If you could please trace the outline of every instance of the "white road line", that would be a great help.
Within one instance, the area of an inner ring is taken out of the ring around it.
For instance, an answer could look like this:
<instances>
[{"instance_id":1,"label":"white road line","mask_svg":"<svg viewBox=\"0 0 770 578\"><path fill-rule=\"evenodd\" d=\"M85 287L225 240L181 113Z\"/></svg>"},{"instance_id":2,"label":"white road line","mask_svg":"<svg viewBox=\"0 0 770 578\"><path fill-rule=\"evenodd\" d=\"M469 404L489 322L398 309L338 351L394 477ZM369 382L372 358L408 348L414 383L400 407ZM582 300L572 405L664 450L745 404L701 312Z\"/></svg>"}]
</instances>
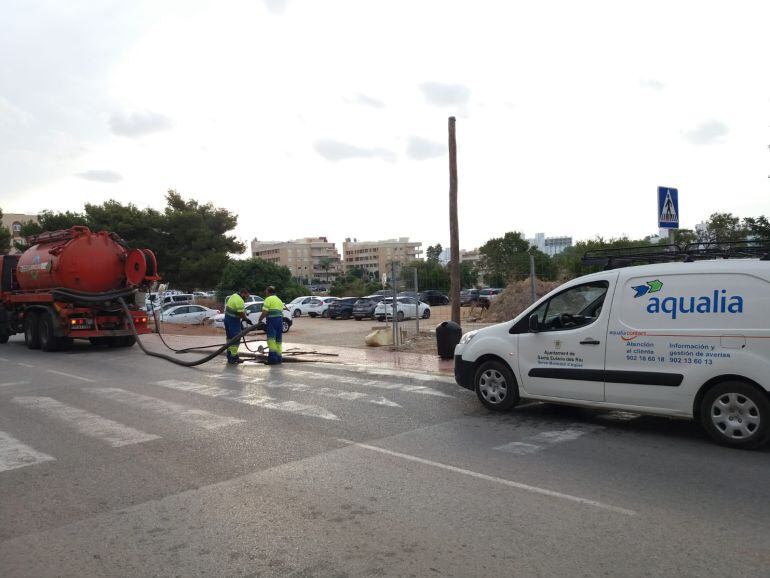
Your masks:
<instances>
[{"instance_id":1,"label":"white road line","mask_svg":"<svg viewBox=\"0 0 770 578\"><path fill-rule=\"evenodd\" d=\"M27 384L30 383L27 381L19 381L15 382L6 382L0 383L0 387L8 387Z\"/></svg>"},{"instance_id":2,"label":"white road line","mask_svg":"<svg viewBox=\"0 0 770 578\"><path fill-rule=\"evenodd\" d=\"M169 419L177 419L196 426L211 430L244 422L245 420L215 414L207 411L160 399L131 392L118 388L95 388L81 390L87 393L92 393L105 398L158 414Z\"/></svg>"},{"instance_id":3,"label":"white road line","mask_svg":"<svg viewBox=\"0 0 770 578\"><path fill-rule=\"evenodd\" d=\"M317 381L334 382L378 389L393 390L432 396L450 398L455 397L435 389L420 385L408 385L375 380L364 380L354 377L331 374L312 373L298 370L292 370L283 368L280 370L282 375Z\"/></svg>"},{"instance_id":4,"label":"white road line","mask_svg":"<svg viewBox=\"0 0 770 578\"><path fill-rule=\"evenodd\" d=\"M0 430L0 472L8 470L16 469L49 461L55 461L55 458L49 455L38 451L24 444L9 434Z\"/></svg>"},{"instance_id":5,"label":"white road line","mask_svg":"<svg viewBox=\"0 0 770 578\"><path fill-rule=\"evenodd\" d=\"M191 392L215 398L220 398L248 405L269 409L293 413L330 420L340 420L337 416L323 407L290 401L281 401L271 397L244 392L235 391L228 389L191 382L174 380L164 380L156 383L157 385L183 391Z\"/></svg>"},{"instance_id":6,"label":"white road line","mask_svg":"<svg viewBox=\"0 0 770 578\"><path fill-rule=\"evenodd\" d=\"M11 361L10 360L6 358L2 357L0 357L0 361L7 362Z\"/></svg>"},{"instance_id":7,"label":"white road line","mask_svg":"<svg viewBox=\"0 0 770 578\"><path fill-rule=\"evenodd\" d=\"M390 407L402 407L401 405L382 396L375 397L365 393L316 386L303 383L270 382L263 378L243 378L225 375L217 377L224 379L235 381L239 383L252 384L256 384L269 389L285 389L296 392L308 393L315 395L351 401L360 401L368 403Z\"/></svg>"},{"instance_id":8,"label":"white road line","mask_svg":"<svg viewBox=\"0 0 770 578\"><path fill-rule=\"evenodd\" d=\"M509 453L517 455L530 455L558 444L576 440L588 433L604 429L602 426L587 425L581 424L574 424L567 429L542 432L527 438L523 441L516 441L498 446L493 448L495 450Z\"/></svg>"},{"instance_id":9,"label":"white road line","mask_svg":"<svg viewBox=\"0 0 770 578\"><path fill-rule=\"evenodd\" d=\"M14 397L11 401L29 409L36 410L55 420L62 422L84 435L102 440L114 447L118 447L151 441L160 438L156 435L149 434L114 421L72 406L67 405L49 397L21 396L23 397Z\"/></svg>"},{"instance_id":10,"label":"white road line","mask_svg":"<svg viewBox=\"0 0 770 578\"><path fill-rule=\"evenodd\" d=\"M363 366L345 366L345 369L360 373L377 376L400 377L426 382L441 383L456 385L454 378L450 376L430 374L419 372L413 372L400 370L396 370L384 368L371 368Z\"/></svg>"},{"instance_id":11,"label":"white road line","mask_svg":"<svg viewBox=\"0 0 770 578\"><path fill-rule=\"evenodd\" d=\"M72 374L51 369L45 370L50 373L79 380L86 382L93 383L95 382L95 380Z\"/></svg>"},{"instance_id":12,"label":"white road line","mask_svg":"<svg viewBox=\"0 0 770 578\"><path fill-rule=\"evenodd\" d=\"M37 366L20 362L17 362L17 366L18 365L29 368L34 368Z\"/></svg>"},{"instance_id":13,"label":"white road line","mask_svg":"<svg viewBox=\"0 0 770 578\"><path fill-rule=\"evenodd\" d=\"M488 475L446 464L366 444L359 443L337 438L342 442L352 446L384 454L456 473L526 491L533 493L586 505L630 516L637 515L636 511L588 499L543 488Z\"/></svg>"}]
</instances>

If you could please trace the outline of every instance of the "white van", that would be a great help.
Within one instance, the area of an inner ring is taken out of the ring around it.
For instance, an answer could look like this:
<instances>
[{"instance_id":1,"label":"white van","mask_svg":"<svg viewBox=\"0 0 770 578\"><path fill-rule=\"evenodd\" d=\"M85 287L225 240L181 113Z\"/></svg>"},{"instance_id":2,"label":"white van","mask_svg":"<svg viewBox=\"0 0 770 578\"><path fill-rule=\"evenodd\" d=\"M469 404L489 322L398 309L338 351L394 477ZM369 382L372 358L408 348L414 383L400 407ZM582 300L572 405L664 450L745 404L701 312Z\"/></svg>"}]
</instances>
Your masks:
<instances>
[{"instance_id":1,"label":"white van","mask_svg":"<svg viewBox=\"0 0 770 578\"><path fill-rule=\"evenodd\" d=\"M670 262L608 270L575 279L549 293L513 320L465 334L455 349L454 373L458 384L474 391L487 409L509 410L522 398L589 407L697 419L716 442L733 447L756 448L770 439L770 261L754 259L727 259L689 262Z\"/></svg>"}]
</instances>

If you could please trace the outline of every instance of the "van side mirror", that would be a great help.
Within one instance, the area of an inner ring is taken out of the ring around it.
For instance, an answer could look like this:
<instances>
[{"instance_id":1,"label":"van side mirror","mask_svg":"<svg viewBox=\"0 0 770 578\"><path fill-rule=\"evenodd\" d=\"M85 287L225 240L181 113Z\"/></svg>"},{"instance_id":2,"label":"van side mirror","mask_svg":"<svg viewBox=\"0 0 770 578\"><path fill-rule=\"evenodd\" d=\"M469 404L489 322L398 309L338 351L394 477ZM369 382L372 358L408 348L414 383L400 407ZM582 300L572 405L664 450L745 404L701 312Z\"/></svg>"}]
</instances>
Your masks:
<instances>
[{"instance_id":1,"label":"van side mirror","mask_svg":"<svg viewBox=\"0 0 770 578\"><path fill-rule=\"evenodd\" d=\"M530 332L536 333L540 331L540 325L537 313L533 313L528 320L528 325Z\"/></svg>"}]
</instances>

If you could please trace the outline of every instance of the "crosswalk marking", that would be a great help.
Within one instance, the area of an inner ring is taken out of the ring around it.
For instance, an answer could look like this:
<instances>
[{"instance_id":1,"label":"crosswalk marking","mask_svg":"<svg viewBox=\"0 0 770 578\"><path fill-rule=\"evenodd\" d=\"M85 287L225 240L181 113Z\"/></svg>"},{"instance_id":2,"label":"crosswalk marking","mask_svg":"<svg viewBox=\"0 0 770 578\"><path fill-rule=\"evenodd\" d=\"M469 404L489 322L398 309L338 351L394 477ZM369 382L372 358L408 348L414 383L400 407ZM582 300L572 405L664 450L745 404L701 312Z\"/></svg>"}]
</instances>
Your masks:
<instances>
[{"instance_id":1,"label":"crosswalk marking","mask_svg":"<svg viewBox=\"0 0 770 578\"><path fill-rule=\"evenodd\" d=\"M351 401L360 401L377 405L392 407L402 407L401 405L382 396L371 396L366 393L342 390L338 390L326 387L321 387L303 383L270 382L262 378L244 378L233 376L219 376L223 379L231 380L240 383L253 383L269 389L284 389L295 392L308 393L315 395Z\"/></svg>"},{"instance_id":2,"label":"crosswalk marking","mask_svg":"<svg viewBox=\"0 0 770 578\"><path fill-rule=\"evenodd\" d=\"M413 372L384 368L372 368L364 366L349 366L344 369L369 375L384 377L400 377L418 381L456 385L454 377L447 375L439 375L417 372Z\"/></svg>"},{"instance_id":3,"label":"crosswalk marking","mask_svg":"<svg viewBox=\"0 0 770 578\"><path fill-rule=\"evenodd\" d=\"M24 381L18 381L14 382L6 382L0 383L0 387L9 387L19 385L23 385L28 383L30 382Z\"/></svg>"},{"instance_id":4,"label":"crosswalk marking","mask_svg":"<svg viewBox=\"0 0 770 578\"><path fill-rule=\"evenodd\" d=\"M215 414L207 411L160 399L131 392L118 388L95 388L82 390L88 393L93 393L104 398L145 410L173 419L178 419L187 423L210 430L228 426L239 423L243 423L245 420Z\"/></svg>"},{"instance_id":5,"label":"crosswalk marking","mask_svg":"<svg viewBox=\"0 0 770 578\"><path fill-rule=\"evenodd\" d=\"M453 398L453 396L427 386L393 383L377 380L367 380L356 377L338 375L334 374L320 374L282 368L281 375L316 381L333 382L355 385L361 387L399 391L439 397Z\"/></svg>"},{"instance_id":6,"label":"crosswalk marking","mask_svg":"<svg viewBox=\"0 0 770 578\"><path fill-rule=\"evenodd\" d=\"M247 392L240 392L224 388L186 381L172 380L157 381L157 385L183 391L191 392L214 398L220 398L248 405L269 409L293 413L330 420L340 420L337 416L323 407L291 401L281 401L271 397Z\"/></svg>"},{"instance_id":7,"label":"crosswalk marking","mask_svg":"<svg viewBox=\"0 0 770 578\"><path fill-rule=\"evenodd\" d=\"M38 411L53 419L62 422L84 435L102 440L113 447L118 447L151 441L160 438L156 435L149 434L78 408L62 403L50 397L22 396L12 398L12 402L27 408Z\"/></svg>"},{"instance_id":8,"label":"crosswalk marking","mask_svg":"<svg viewBox=\"0 0 770 578\"><path fill-rule=\"evenodd\" d=\"M515 441L492 448L495 450L518 455L530 455L544 450L561 443L577 440L585 434L604 429L602 426L575 424L566 429L541 432L527 438L523 441Z\"/></svg>"},{"instance_id":9,"label":"crosswalk marking","mask_svg":"<svg viewBox=\"0 0 770 578\"><path fill-rule=\"evenodd\" d=\"M56 370L50 369L45 370L50 373L82 381L87 382L93 383L95 380L88 378L68 373Z\"/></svg>"},{"instance_id":10,"label":"crosswalk marking","mask_svg":"<svg viewBox=\"0 0 770 578\"><path fill-rule=\"evenodd\" d=\"M38 464L49 461L55 461L55 458L47 454L38 451L24 444L6 432L0 431L0 472Z\"/></svg>"}]
</instances>

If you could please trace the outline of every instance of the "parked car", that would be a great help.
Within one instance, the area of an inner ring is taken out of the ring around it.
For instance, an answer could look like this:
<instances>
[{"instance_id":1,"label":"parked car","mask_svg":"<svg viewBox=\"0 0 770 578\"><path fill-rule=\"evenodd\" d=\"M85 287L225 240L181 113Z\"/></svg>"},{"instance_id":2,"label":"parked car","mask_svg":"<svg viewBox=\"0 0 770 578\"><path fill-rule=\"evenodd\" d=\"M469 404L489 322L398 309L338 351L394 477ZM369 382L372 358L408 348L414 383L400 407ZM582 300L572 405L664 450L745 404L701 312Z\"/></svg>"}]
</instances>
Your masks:
<instances>
[{"instance_id":1,"label":"parked car","mask_svg":"<svg viewBox=\"0 0 770 578\"><path fill-rule=\"evenodd\" d=\"M183 293L178 293L176 294L164 294L161 298L159 302L159 307L164 308L170 305L178 305L191 304L195 302L195 297L193 294Z\"/></svg>"},{"instance_id":2,"label":"parked car","mask_svg":"<svg viewBox=\"0 0 770 578\"><path fill-rule=\"evenodd\" d=\"M343 297L331 302L328 309L328 318L335 319L339 317L343 319L348 319L353 316L353 309L354 303L359 299L356 297Z\"/></svg>"},{"instance_id":3,"label":"parked car","mask_svg":"<svg viewBox=\"0 0 770 578\"><path fill-rule=\"evenodd\" d=\"M250 294L246 300L245 298L245 304L251 303L255 303L260 304L264 303L264 299L257 295ZM224 301L224 307L226 308L228 298L234 293L229 293L226 297Z\"/></svg>"},{"instance_id":4,"label":"parked car","mask_svg":"<svg viewBox=\"0 0 770 578\"><path fill-rule=\"evenodd\" d=\"M476 289L469 289L461 291L460 296L460 306L466 306L475 305L479 303L479 297L480 291Z\"/></svg>"},{"instance_id":5,"label":"parked car","mask_svg":"<svg viewBox=\"0 0 770 578\"><path fill-rule=\"evenodd\" d=\"M716 443L737 448L754 449L770 441L770 311L770 262L758 259L715 259L698 261L660 263L614 268L571 280L540 299L511 320L464 334L454 352L454 371L457 384L474 391L485 408L501 411L510 410L523 398L605 410L609 409L697 420Z\"/></svg>"},{"instance_id":6,"label":"parked car","mask_svg":"<svg viewBox=\"0 0 770 578\"><path fill-rule=\"evenodd\" d=\"M304 314L309 314L312 303L319 298L312 296L301 296L296 298L286 305L292 316L293 317L298 317Z\"/></svg>"},{"instance_id":7,"label":"parked car","mask_svg":"<svg viewBox=\"0 0 770 578\"><path fill-rule=\"evenodd\" d=\"M364 318L370 318L374 319L376 306L385 298L385 296L376 294L360 298L354 303L353 310L353 316L358 322Z\"/></svg>"},{"instance_id":8,"label":"parked car","mask_svg":"<svg viewBox=\"0 0 770 578\"><path fill-rule=\"evenodd\" d=\"M399 297L397 301L396 310L396 318L399 322L405 319L413 319L418 315L424 319L430 318L431 310L429 305L410 297ZM392 318L393 312L393 298L385 298L377 306L375 310L375 316L378 321L384 321L389 318Z\"/></svg>"},{"instance_id":9,"label":"parked car","mask_svg":"<svg viewBox=\"0 0 770 578\"><path fill-rule=\"evenodd\" d=\"M261 313L263 304L261 303L248 303L245 308L245 312L249 320L253 323L257 323ZM293 320L288 309L284 308L283 315L283 332L287 333L293 325ZM224 321L225 313L214 316L212 319L214 327L224 329Z\"/></svg>"},{"instance_id":10,"label":"parked car","mask_svg":"<svg viewBox=\"0 0 770 578\"><path fill-rule=\"evenodd\" d=\"M483 307L489 307L489 306L496 296L500 294L504 290L501 288L488 288L482 289L479 293L479 304Z\"/></svg>"},{"instance_id":11,"label":"parked car","mask_svg":"<svg viewBox=\"0 0 770 578\"><path fill-rule=\"evenodd\" d=\"M449 304L449 297L445 294L437 290L425 290L419 292L419 300L432 306L437 305L445 305Z\"/></svg>"},{"instance_id":12,"label":"parked car","mask_svg":"<svg viewBox=\"0 0 770 578\"><path fill-rule=\"evenodd\" d=\"M328 309L330 304L339 298L335 297L315 297L308 309L308 315L311 317L322 317L326 318L328 315Z\"/></svg>"},{"instance_id":13,"label":"parked car","mask_svg":"<svg viewBox=\"0 0 770 578\"><path fill-rule=\"evenodd\" d=\"M190 305L172 305L162 310L161 317L164 323L185 324L201 324L207 319L220 314L219 310L209 308L199 305L192 304Z\"/></svg>"}]
</instances>

